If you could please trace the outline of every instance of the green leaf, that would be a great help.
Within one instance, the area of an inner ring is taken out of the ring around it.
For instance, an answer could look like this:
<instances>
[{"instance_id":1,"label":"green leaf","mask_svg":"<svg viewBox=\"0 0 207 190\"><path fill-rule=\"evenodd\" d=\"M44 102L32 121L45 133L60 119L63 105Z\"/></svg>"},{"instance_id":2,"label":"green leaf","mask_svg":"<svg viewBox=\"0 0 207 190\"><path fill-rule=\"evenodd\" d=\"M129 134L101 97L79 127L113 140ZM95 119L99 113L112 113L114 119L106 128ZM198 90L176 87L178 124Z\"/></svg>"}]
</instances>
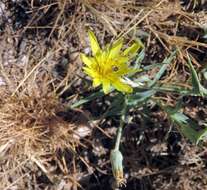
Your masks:
<instances>
[{"instance_id":1,"label":"green leaf","mask_svg":"<svg viewBox=\"0 0 207 190\"><path fill-rule=\"evenodd\" d=\"M143 60L145 56L145 50L144 49L139 53L138 54L136 57L137 57L135 61L134 67L132 67L136 70L138 70L138 72L133 72L127 76L131 78L132 77L136 74L140 72L141 71L143 70L139 68L141 68L141 63Z\"/></svg>"},{"instance_id":2,"label":"green leaf","mask_svg":"<svg viewBox=\"0 0 207 190\"><path fill-rule=\"evenodd\" d=\"M197 144L201 141L206 140L207 136L207 126L206 124L206 128L200 131L199 130L198 137Z\"/></svg>"},{"instance_id":3,"label":"green leaf","mask_svg":"<svg viewBox=\"0 0 207 190\"><path fill-rule=\"evenodd\" d=\"M92 94L86 98L81 99L68 107L72 108L76 108L82 105L95 99L99 97L101 97L105 95L102 90L99 91Z\"/></svg>"},{"instance_id":4,"label":"green leaf","mask_svg":"<svg viewBox=\"0 0 207 190\"><path fill-rule=\"evenodd\" d=\"M123 107L124 107L125 97L122 93L118 93L115 97L113 97L112 103L111 103L109 108L108 109L104 114L104 117L119 115L123 114L122 113Z\"/></svg>"},{"instance_id":5,"label":"green leaf","mask_svg":"<svg viewBox=\"0 0 207 190\"><path fill-rule=\"evenodd\" d=\"M152 96L157 92L153 90L147 90L145 91L137 89L134 89L134 93L129 95L124 95L120 93L118 94L114 97L113 98L112 102L108 110L104 113L104 117L119 115L123 114L122 113L123 108L126 102L127 109L134 108L138 106L140 106L144 104Z\"/></svg>"},{"instance_id":6,"label":"green leaf","mask_svg":"<svg viewBox=\"0 0 207 190\"><path fill-rule=\"evenodd\" d=\"M200 126L191 119L186 115L179 111L177 110L181 107L181 103L179 103L173 111L173 108L165 107L164 109L167 113L170 120L178 126L179 126L178 130L188 139L192 142L192 143L197 144L207 136L207 128L203 129L200 129Z\"/></svg>"},{"instance_id":7,"label":"green leaf","mask_svg":"<svg viewBox=\"0 0 207 190\"><path fill-rule=\"evenodd\" d=\"M202 71L202 73L204 77L205 80L207 80L207 68L204 68Z\"/></svg>"},{"instance_id":8,"label":"green leaf","mask_svg":"<svg viewBox=\"0 0 207 190\"><path fill-rule=\"evenodd\" d=\"M158 86L160 85L156 85L151 88L155 90L158 92L162 92L167 93L167 92L183 95L194 95L191 90L185 89L187 88L177 86L175 85L166 85Z\"/></svg>"},{"instance_id":9,"label":"green leaf","mask_svg":"<svg viewBox=\"0 0 207 190\"><path fill-rule=\"evenodd\" d=\"M167 59L166 57L162 63L163 63L163 64L160 69L158 73L156 74L154 78L148 85L150 87L154 86L156 83L162 76L166 70L169 64L171 63L175 56L176 51L174 51Z\"/></svg>"},{"instance_id":10,"label":"green leaf","mask_svg":"<svg viewBox=\"0 0 207 190\"><path fill-rule=\"evenodd\" d=\"M142 67L144 71L148 71L157 67L157 68L161 68L162 66L166 64L167 63L162 63L164 62L160 63L152 63L149 65Z\"/></svg>"},{"instance_id":11,"label":"green leaf","mask_svg":"<svg viewBox=\"0 0 207 190\"><path fill-rule=\"evenodd\" d=\"M138 69L141 67L141 63L144 59L145 55L145 49L144 49L137 55L137 59L135 61L135 68L139 68Z\"/></svg>"},{"instance_id":12,"label":"green leaf","mask_svg":"<svg viewBox=\"0 0 207 190\"><path fill-rule=\"evenodd\" d=\"M190 56L187 53L188 62L191 72L192 81L192 85L193 87L192 92L198 95L205 96L207 95L207 89L202 86L200 82L196 71L193 66L191 62Z\"/></svg>"},{"instance_id":13,"label":"green leaf","mask_svg":"<svg viewBox=\"0 0 207 190\"><path fill-rule=\"evenodd\" d=\"M180 112L175 113L170 115L171 120L179 126L180 126L179 131L180 129L181 133L193 143L196 143L197 145L198 136L198 132L194 129L195 127L195 123L190 120L187 116Z\"/></svg>"},{"instance_id":14,"label":"green leaf","mask_svg":"<svg viewBox=\"0 0 207 190\"><path fill-rule=\"evenodd\" d=\"M133 94L129 95L128 95L126 103L128 107L136 107L143 104L144 103L157 92L155 90L151 90L141 91L139 89L135 89Z\"/></svg>"}]
</instances>

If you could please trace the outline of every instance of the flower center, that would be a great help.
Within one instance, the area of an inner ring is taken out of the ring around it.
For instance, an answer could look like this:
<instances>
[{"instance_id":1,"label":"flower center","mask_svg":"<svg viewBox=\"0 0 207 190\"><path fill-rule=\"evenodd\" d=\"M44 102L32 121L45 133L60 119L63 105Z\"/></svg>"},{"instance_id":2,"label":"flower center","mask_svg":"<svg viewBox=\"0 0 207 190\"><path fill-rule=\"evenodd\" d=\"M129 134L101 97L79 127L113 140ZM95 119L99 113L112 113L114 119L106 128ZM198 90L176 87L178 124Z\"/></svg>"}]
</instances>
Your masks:
<instances>
[{"instance_id":1,"label":"flower center","mask_svg":"<svg viewBox=\"0 0 207 190\"><path fill-rule=\"evenodd\" d=\"M119 67L115 65L110 66L106 67L101 66L103 65L98 65L97 69L96 69L101 76L107 77L109 75L107 74L112 74L114 72L115 74L118 70L119 72Z\"/></svg>"},{"instance_id":2,"label":"flower center","mask_svg":"<svg viewBox=\"0 0 207 190\"><path fill-rule=\"evenodd\" d=\"M112 71L117 72L119 69L119 67L114 65L112 67Z\"/></svg>"}]
</instances>

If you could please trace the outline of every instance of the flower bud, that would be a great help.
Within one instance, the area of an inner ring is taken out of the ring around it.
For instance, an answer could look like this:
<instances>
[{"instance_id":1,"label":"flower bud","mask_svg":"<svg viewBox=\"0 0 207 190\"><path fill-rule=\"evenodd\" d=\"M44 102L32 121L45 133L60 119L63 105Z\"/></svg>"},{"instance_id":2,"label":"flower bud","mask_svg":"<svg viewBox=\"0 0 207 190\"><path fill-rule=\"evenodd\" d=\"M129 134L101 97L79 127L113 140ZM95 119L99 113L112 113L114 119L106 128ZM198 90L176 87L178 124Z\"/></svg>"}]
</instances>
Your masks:
<instances>
[{"instance_id":1,"label":"flower bud","mask_svg":"<svg viewBox=\"0 0 207 190\"><path fill-rule=\"evenodd\" d=\"M118 186L126 185L125 184L126 180L124 179L123 168L123 158L122 153L118 150L113 149L110 154L110 159L112 167L112 172Z\"/></svg>"}]
</instances>

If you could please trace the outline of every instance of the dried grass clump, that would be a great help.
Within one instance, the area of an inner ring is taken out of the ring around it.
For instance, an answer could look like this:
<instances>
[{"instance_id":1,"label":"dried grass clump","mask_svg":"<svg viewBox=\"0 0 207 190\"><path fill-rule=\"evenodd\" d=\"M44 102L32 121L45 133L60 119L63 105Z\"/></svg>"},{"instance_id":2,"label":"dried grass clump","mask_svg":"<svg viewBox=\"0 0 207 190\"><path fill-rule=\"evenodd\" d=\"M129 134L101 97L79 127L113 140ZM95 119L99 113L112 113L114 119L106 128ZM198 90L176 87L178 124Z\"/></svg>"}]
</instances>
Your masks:
<instances>
[{"instance_id":1,"label":"dried grass clump","mask_svg":"<svg viewBox=\"0 0 207 190\"><path fill-rule=\"evenodd\" d=\"M26 153L31 151L35 151L40 146L45 149L45 143L41 142L49 142L51 152L56 144L60 144L60 146L64 147L62 141L62 140L70 141L64 145L68 144L70 147L73 143L70 135L71 135L74 126L73 126L63 120L63 118L57 116L57 114L63 107L58 101L56 97L52 94L44 94L37 97L35 93L32 96L24 94L26 95L20 97L14 96L6 99L0 109L1 137L1 144L11 139L16 143L14 144L27 145L22 147ZM22 149L18 151L22 153Z\"/></svg>"},{"instance_id":2,"label":"dried grass clump","mask_svg":"<svg viewBox=\"0 0 207 190\"><path fill-rule=\"evenodd\" d=\"M48 185L52 183L56 185L60 183L63 177L70 181L74 181L77 186L77 180L73 178L74 169L70 162L76 158L76 149L80 144L80 139L88 135L90 131L87 118L82 112L77 110L76 111L70 110L69 112L54 91L55 87L54 80L46 71L46 67L35 71L25 80L25 75L21 74L21 69L16 69L16 75L23 79L19 81L15 81L15 77L5 72L10 70L4 69L4 76L8 75L7 86L0 86L0 94L5 98L0 101L0 162L1 166L0 181L4 181L3 187L6 189L10 187L17 187L21 189L27 189L26 184L39 184L44 183ZM13 88L9 87L9 84L14 84ZM46 180L40 181L45 178Z\"/></svg>"}]
</instances>

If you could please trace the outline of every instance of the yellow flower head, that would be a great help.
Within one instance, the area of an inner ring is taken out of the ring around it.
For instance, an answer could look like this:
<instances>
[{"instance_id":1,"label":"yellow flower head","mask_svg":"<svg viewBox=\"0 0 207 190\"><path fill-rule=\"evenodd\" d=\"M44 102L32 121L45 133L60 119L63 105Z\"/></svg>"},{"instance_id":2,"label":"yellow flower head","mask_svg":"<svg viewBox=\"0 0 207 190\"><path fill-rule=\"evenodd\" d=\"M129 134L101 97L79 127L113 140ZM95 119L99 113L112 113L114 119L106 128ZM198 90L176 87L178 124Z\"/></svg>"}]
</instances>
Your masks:
<instances>
[{"instance_id":1,"label":"yellow flower head","mask_svg":"<svg viewBox=\"0 0 207 190\"><path fill-rule=\"evenodd\" d=\"M110 92L110 87L112 86L119 91L127 93L131 93L133 91L132 87L124 82L123 77L126 75L136 71L136 70L128 67L127 62L135 55L138 50L143 45L139 42L136 42L124 51L120 51L123 45L123 41L122 39L115 42L111 45L106 45L106 48L101 49L97 40L93 32L89 30L89 36L92 52L92 57L88 57L81 53L81 58L86 66L83 68L85 73L89 75L93 80L93 87L98 87L96 86L102 85L104 93L106 94Z\"/></svg>"}]
</instances>

